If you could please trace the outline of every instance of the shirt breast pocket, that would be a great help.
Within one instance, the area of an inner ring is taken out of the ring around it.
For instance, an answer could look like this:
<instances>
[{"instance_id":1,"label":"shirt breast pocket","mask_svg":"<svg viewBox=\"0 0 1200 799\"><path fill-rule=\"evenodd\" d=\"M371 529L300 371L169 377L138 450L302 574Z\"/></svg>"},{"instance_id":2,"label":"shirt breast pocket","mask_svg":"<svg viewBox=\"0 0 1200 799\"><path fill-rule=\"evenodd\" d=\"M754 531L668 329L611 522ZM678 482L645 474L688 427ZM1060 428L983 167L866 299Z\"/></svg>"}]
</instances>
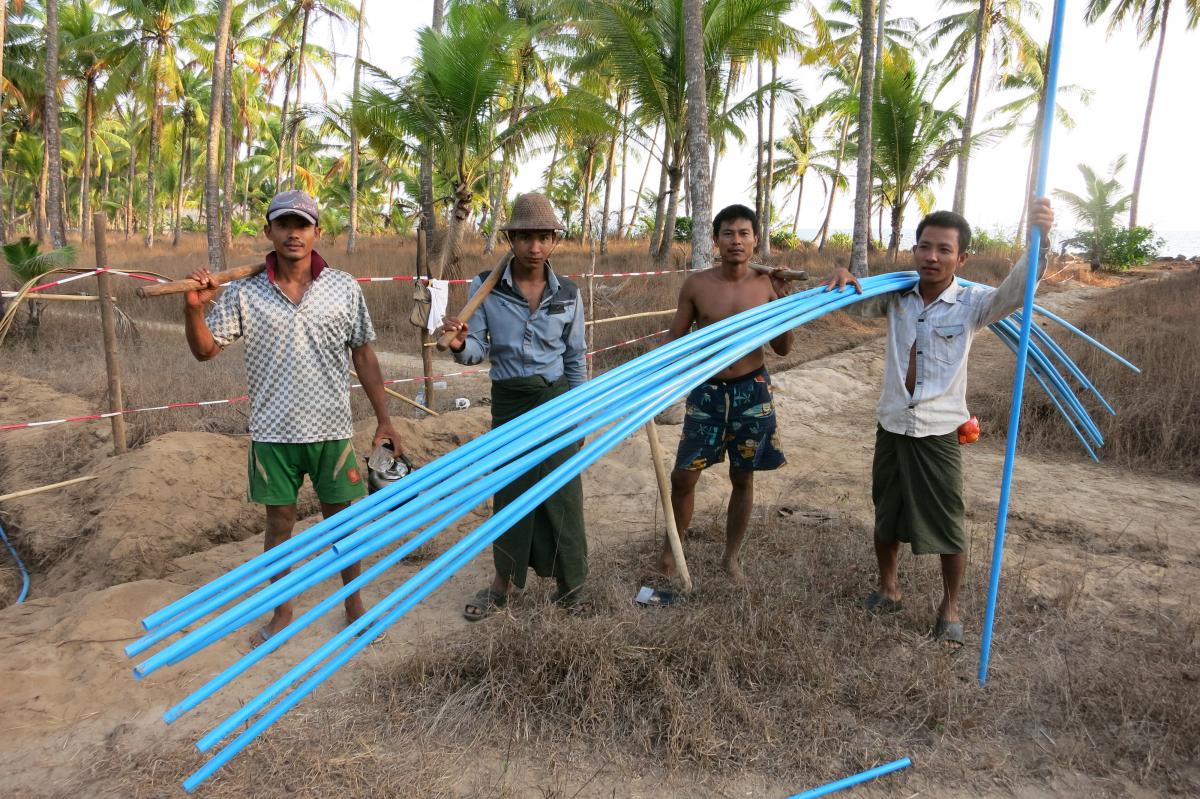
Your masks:
<instances>
[{"instance_id":1,"label":"shirt breast pocket","mask_svg":"<svg viewBox=\"0 0 1200 799\"><path fill-rule=\"evenodd\" d=\"M966 343L965 328L962 324L934 326L931 347L934 358L946 364L955 364L961 360L965 352Z\"/></svg>"}]
</instances>

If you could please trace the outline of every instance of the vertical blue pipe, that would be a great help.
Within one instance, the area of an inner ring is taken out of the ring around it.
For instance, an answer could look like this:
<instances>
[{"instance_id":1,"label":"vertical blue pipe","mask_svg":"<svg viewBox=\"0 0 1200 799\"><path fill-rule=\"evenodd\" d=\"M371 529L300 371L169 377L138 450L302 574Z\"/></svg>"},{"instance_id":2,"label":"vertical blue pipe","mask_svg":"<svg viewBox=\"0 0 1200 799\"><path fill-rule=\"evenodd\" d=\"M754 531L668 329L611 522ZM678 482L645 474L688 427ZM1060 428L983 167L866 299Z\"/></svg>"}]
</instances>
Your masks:
<instances>
[{"instance_id":1,"label":"vertical blue pipe","mask_svg":"<svg viewBox=\"0 0 1200 799\"><path fill-rule=\"evenodd\" d=\"M11 555L17 566L21 576L22 582L22 586L14 604L25 602L30 586L30 581L28 572L24 564L17 551L9 540L2 526L0 526L0 538Z\"/></svg>"},{"instance_id":2,"label":"vertical blue pipe","mask_svg":"<svg viewBox=\"0 0 1200 799\"><path fill-rule=\"evenodd\" d=\"M978 678L980 685L986 684L997 599L1018 434L1031 329L1035 290L1038 281L1042 240L1041 229L1034 227L1031 232L1029 252L1029 269L1022 312L1004 464L993 549L986 611L982 634ZM1065 0L1056 0L1052 24L1046 81L1046 100L1041 137L1035 193L1038 198L1045 195L1050 145L1055 112L1065 4Z\"/></svg>"},{"instance_id":3,"label":"vertical blue pipe","mask_svg":"<svg viewBox=\"0 0 1200 799\"><path fill-rule=\"evenodd\" d=\"M814 799L828 795L876 778L902 769L911 765L911 760L906 757L874 768L856 775L850 776L792 796L788 799Z\"/></svg>"}]
</instances>

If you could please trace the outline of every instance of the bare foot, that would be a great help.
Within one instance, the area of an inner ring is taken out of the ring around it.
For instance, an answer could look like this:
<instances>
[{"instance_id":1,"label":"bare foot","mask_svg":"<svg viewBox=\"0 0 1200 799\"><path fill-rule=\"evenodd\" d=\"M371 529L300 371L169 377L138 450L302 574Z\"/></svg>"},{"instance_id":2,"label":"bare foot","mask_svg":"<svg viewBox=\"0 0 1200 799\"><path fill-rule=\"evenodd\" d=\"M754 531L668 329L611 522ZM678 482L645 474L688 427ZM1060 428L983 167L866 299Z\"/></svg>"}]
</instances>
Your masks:
<instances>
[{"instance_id":1,"label":"bare foot","mask_svg":"<svg viewBox=\"0 0 1200 799\"><path fill-rule=\"evenodd\" d=\"M250 641L252 647L258 646L276 634L291 623L294 613L289 609L277 608L269 623L256 629L251 636Z\"/></svg>"},{"instance_id":2,"label":"bare foot","mask_svg":"<svg viewBox=\"0 0 1200 799\"><path fill-rule=\"evenodd\" d=\"M655 570L670 578L676 577L678 573L673 554L669 548L663 551L659 558Z\"/></svg>"},{"instance_id":3,"label":"bare foot","mask_svg":"<svg viewBox=\"0 0 1200 799\"><path fill-rule=\"evenodd\" d=\"M351 597L346 600L344 604L347 623L352 623L365 613L365 608L360 596L356 593Z\"/></svg>"},{"instance_id":4,"label":"bare foot","mask_svg":"<svg viewBox=\"0 0 1200 799\"><path fill-rule=\"evenodd\" d=\"M732 584L736 586L741 586L745 584L745 576L740 564L737 560L733 560L725 559L722 564Z\"/></svg>"}]
</instances>

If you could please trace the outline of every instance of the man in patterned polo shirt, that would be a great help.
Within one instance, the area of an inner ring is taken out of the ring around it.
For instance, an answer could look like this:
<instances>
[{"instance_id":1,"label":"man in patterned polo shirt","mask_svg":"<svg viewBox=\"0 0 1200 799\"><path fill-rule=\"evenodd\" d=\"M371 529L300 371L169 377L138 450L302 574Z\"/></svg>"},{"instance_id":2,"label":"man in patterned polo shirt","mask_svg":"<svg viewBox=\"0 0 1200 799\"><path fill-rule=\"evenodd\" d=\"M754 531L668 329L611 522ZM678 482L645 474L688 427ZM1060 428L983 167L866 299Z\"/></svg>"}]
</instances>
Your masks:
<instances>
[{"instance_id":1,"label":"man in patterned polo shirt","mask_svg":"<svg viewBox=\"0 0 1200 799\"><path fill-rule=\"evenodd\" d=\"M350 274L330 267L313 247L320 233L317 203L301 190L279 193L269 205L264 233L275 247L266 257L266 270L250 278L230 283L222 292L205 268L194 271L190 277L207 288L186 293L185 328L189 347L198 361L211 360L236 339L245 338L245 361L251 406L248 468L250 501L266 505L265 550L289 539L296 520L297 492L307 473L327 518L367 493L353 450L349 368L351 360L378 419L372 447L388 439L399 452L401 441L390 420L379 365L370 343L376 338L361 289ZM277 606L271 620L254 634L253 642L258 645L290 623L294 612L291 601ZM365 612L357 591L344 600L347 619L353 621ZM341 572L344 584L360 574L357 563ZM204 307L209 301L215 302L206 317Z\"/></svg>"}]
</instances>

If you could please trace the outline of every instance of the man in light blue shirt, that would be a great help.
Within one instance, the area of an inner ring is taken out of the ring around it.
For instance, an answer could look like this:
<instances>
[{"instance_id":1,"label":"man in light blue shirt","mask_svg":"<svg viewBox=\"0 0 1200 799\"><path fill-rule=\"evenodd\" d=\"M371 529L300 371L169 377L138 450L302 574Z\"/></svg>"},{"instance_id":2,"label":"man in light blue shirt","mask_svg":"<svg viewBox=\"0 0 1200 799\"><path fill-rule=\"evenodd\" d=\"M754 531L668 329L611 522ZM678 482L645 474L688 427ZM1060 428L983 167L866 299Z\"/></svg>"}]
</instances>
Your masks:
<instances>
[{"instance_id":1,"label":"man in light blue shirt","mask_svg":"<svg viewBox=\"0 0 1200 799\"><path fill-rule=\"evenodd\" d=\"M449 346L456 361L469 366L490 358L492 425L497 427L584 383L587 377L583 306L577 285L555 274L548 260L563 228L546 197L536 194L518 196L505 229L511 250L496 268L504 271L498 282L467 322L447 316L442 327L457 334ZM478 621L505 606L512 591L524 588L529 567L542 577L554 577L557 584L556 603L576 608L588 569L581 480L576 476L493 543L495 574L492 584L468 599L463 615L469 621ZM496 493L493 500L494 513L508 505L577 451L573 445L552 456ZM471 282L470 295L477 294L490 272L482 273Z\"/></svg>"}]
</instances>

